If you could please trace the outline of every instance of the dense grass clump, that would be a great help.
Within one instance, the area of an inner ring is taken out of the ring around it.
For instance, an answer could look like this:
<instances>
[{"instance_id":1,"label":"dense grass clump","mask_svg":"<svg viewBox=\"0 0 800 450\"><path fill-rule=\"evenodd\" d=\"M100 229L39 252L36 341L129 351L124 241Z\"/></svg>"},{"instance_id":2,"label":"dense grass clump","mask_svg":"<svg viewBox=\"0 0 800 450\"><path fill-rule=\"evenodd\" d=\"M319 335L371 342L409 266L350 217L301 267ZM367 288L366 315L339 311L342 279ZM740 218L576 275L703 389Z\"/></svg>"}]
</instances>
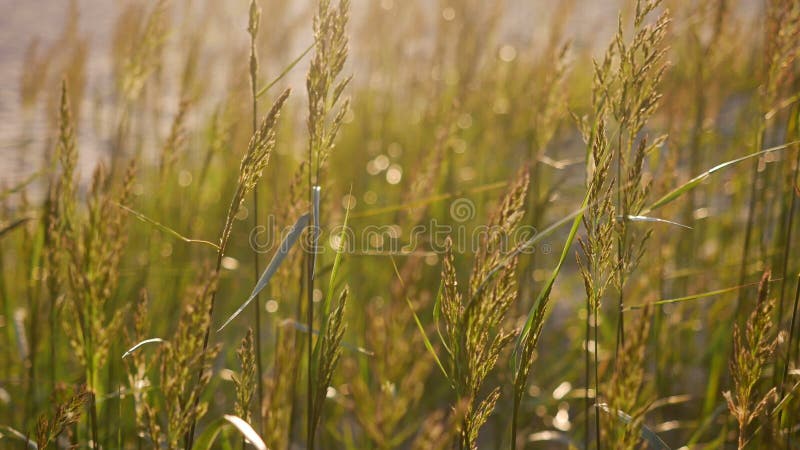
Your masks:
<instances>
[{"instance_id":1,"label":"dense grass clump","mask_svg":"<svg viewBox=\"0 0 800 450\"><path fill-rule=\"evenodd\" d=\"M261 0L237 1L122 1L103 57L86 32L78 2L70 2L59 37L50 43L33 39L20 64L18 122L0 144L6 153L0 173L0 448L181 449L478 449L799 448L800 444L800 258L796 244L800 160L800 4L795 0L767 0L758 7L726 1L631 0L599 2L599 28L585 29L586 2Z\"/></svg>"}]
</instances>

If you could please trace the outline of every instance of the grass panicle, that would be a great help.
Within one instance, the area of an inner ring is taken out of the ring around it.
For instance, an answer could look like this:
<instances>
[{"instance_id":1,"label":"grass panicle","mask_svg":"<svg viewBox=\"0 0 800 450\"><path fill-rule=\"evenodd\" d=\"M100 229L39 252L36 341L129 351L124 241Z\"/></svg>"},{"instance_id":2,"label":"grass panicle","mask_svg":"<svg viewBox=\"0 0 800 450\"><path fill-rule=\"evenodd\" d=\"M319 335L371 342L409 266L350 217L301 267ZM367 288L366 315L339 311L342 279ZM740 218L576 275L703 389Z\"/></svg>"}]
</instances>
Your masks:
<instances>
[{"instance_id":1,"label":"grass panicle","mask_svg":"<svg viewBox=\"0 0 800 450\"><path fill-rule=\"evenodd\" d=\"M760 418L764 418L768 411L768 406L776 400L776 387L760 392L757 386L767 366L772 362L772 358L780 338L775 335L772 314L775 307L775 300L770 297L768 281L771 273L767 270L762 277L755 306L742 331L738 324L734 324L733 351L730 362L730 367L733 384L732 389L723 393L729 410L738 425L738 448L742 450L752 437L748 432L750 424Z\"/></svg>"}]
</instances>

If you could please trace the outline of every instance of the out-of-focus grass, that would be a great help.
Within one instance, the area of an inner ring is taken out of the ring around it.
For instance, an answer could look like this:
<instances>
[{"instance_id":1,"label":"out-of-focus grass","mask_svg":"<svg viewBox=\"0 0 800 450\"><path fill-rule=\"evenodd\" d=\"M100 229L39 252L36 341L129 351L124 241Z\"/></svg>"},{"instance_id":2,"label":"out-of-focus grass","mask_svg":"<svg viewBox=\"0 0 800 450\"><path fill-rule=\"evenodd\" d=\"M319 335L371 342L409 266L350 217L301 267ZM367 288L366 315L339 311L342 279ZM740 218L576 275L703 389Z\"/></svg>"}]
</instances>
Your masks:
<instances>
[{"instance_id":1,"label":"out-of-focus grass","mask_svg":"<svg viewBox=\"0 0 800 450\"><path fill-rule=\"evenodd\" d=\"M62 38L46 47L30 47L19 82L21 125L7 154L39 154L41 163L1 188L0 205L0 447L23 446L26 438L42 447L121 448L248 446L256 432L269 448L633 448L641 444L714 448L753 446L790 449L798 440L798 356L795 281L800 265L795 246L798 157L800 8L795 1L771 0L756 10L723 1L623 2L619 22L603 23L608 35L579 28L581 2L562 2L531 22L527 35L510 34L519 5L475 0L300 3L270 0L236 4L242 15L235 28L219 19L220 3L176 1L125 2L113 27L107 80L93 72L101 58L89 50L77 6L64 19ZM302 218L321 227L316 249L313 238L288 232ZM248 300L253 306L225 322ZM288 233L294 245L279 248ZM88 171L101 164L92 184Z\"/></svg>"}]
</instances>

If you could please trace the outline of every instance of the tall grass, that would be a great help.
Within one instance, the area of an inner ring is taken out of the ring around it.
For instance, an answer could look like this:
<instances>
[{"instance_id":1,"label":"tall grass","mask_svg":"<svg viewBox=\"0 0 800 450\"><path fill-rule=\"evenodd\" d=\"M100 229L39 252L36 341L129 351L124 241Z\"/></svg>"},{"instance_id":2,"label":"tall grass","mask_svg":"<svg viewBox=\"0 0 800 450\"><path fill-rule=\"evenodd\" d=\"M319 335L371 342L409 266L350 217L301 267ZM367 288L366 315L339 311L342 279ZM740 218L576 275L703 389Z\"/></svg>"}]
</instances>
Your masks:
<instances>
[{"instance_id":1,"label":"tall grass","mask_svg":"<svg viewBox=\"0 0 800 450\"><path fill-rule=\"evenodd\" d=\"M794 242L797 231L800 6L793 0L767 0L762 10L724 1L623 0L615 21L602 14L590 31L582 18L602 4L453 1L253 1L129 2L119 8L109 40L110 58L102 58L85 28L80 2L69 4L58 39L34 41L25 53L18 88L20 117L0 139L4 155L0 178L0 447L124 449L293 448L326 449L793 448L798 439L798 296L790 295L800 264Z\"/></svg>"}]
</instances>

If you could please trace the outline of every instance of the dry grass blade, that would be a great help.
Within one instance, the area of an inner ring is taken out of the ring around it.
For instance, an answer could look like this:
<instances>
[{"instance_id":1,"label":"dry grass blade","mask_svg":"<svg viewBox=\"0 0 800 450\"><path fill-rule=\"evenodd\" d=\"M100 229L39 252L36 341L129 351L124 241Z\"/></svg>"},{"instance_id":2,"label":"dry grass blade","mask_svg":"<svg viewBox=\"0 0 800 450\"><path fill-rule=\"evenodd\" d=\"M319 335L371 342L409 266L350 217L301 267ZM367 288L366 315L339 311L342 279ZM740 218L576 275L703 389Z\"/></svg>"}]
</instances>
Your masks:
<instances>
[{"instance_id":1,"label":"dry grass blade","mask_svg":"<svg viewBox=\"0 0 800 450\"><path fill-rule=\"evenodd\" d=\"M662 450L671 450L669 446L662 440L658 434L648 427L644 425L641 425L641 439L642 439L648 442L650 448ZM623 411L611 409L606 403L600 403L595 406L602 411L615 417L623 423L626 424L630 424L633 420L631 416Z\"/></svg>"},{"instance_id":2,"label":"dry grass blade","mask_svg":"<svg viewBox=\"0 0 800 450\"><path fill-rule=\"evenodd\" d=\"M738 290L759 285L759 282L730 287L686 296L669 299L666 299L648 303L628 306L625 310L635 310L642 309L650 305L660 305L676 303L701 299L738 291ZM779 279L772 279L768 282L775 282L780 281Z\"/></svg>"},{"instance_id":3,"label":"dry grass blade","mask_svg":"<svg viewBox=\"0 0 800 450\"><path fill-rule=\"evenodd\" d=\"M624 216L624 220L635 222L658 223L671 225L682 228L690 230L693 228L691 227L674 221L658 218L639 215L628 215ZM618 216L618 220L623 220L623 216Z\"/></svg>"},{"instance_id":4,"label":"dry grass blade","mask_svg":"<svg viewBox=\"0 0 800 450\"><path fill-rule=\"evenodd\" d=\"M219 250L219 246L213 242L189 238L182 235L178 232L154 220L149 218L143 214L119 203L114 203L120 208L133 215L138 219L153 226L162 231L178 239L187 243L194 243L206 245L213 247L215 249Z\"/></svg>"},{"instance_id":5,"label":"dry grass blade","mask_svg":"<svg viewBox=\"0 0 800 450\"><path fill-rule=\"evenodd\" d=\"M214 443L220 432L227 426L232 426L251 444L256 448L260 450L268 450L267 446L262 439L249 423L239 417L232 415L224 415L223 417L216 420L207 426L202 434L199 436L194 445L197 450L211 450Z\"/></svg>"},{"instance_id":6,"label":"dry grass blade","mask_svg":"<svg viewBox=\"0 0 800 450\"><path fill-rule=\"evenodd\" d=\"M4 237L7 234L24 224L33 219L29 217L24 217L19 219L14 220L7 224L4 224L0 229L0 238Z\"/></svg>"},{"instance_id":7,"label":"dry grass blade","mask_svg":"<svg viewBox=\"0 0 800 450\"><path fill-rule=\"evenodd\" d=\"M256 94L256 98L260 97L287 75L300 61L313 49L316 43L312 42L308 47L285 68L278 76L259 90Z\"/></svg>"},{"instance_id":8,"label":"dry grass blade","mask_svg":"<svg viewBox=\"0 0 800 450\"><path fill-rule=\"evenodd\" d=\"M38 447L36 443L17 430L9 426L5 425L0 425L0 440L7 438L11 438L22 442L24 446L32 450L38 450Z\"/></svg>"}]
</instances>

